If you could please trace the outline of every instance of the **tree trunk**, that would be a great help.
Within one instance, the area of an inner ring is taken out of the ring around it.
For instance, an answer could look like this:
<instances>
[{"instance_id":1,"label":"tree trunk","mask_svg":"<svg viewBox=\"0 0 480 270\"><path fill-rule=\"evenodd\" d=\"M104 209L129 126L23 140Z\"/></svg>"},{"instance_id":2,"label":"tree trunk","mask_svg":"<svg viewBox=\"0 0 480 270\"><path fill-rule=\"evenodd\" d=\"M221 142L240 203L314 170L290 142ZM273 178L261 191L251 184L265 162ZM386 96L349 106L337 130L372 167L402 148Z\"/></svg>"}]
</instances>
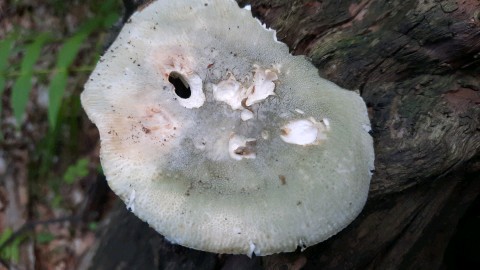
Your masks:
<instances>
[{"instance_id":1,"label":"tree trunk","mask_svg":"<svg viewBox=\"0 0 480 270\"><path fill-rule=\"evenodd\" d=\"M358 0L327 0L319 1L297 0L239 0L240 6L251 4L253 15L277 31L277 37L291 48L293 54L306 54L319 70L320 75L347 89L358 89L368 106L372 124L376 155L376 171L372 180L369 199L361 215L349 226L331 239L300 252L287 253L251 259L244 256L211 254L169 244L158 234L119 205L101 237L90 265L94 269L300 269L439 269L447 266L444 253L461 217L478 196L480 189L480 4L477 0L397 0L388 1ZM131 10L144 1L125 0Z\"/></svg>"}]
</instances>

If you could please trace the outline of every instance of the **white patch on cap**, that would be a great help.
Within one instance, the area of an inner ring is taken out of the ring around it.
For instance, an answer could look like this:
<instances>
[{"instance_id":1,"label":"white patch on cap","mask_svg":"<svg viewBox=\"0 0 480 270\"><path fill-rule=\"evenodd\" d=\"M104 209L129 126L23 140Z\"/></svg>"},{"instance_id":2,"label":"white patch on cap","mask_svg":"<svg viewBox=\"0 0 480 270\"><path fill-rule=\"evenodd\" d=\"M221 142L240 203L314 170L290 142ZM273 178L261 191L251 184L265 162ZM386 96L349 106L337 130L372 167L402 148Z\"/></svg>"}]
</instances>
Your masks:
<instances>
[{"instance_id":1,"label":"white patch on cap","mask_svg":"<svg viewBox=\"0 0 480 270\"><path fill-rule=\"evenodd\" d=\"M247 255L250 259L253 255L254 251L256 247L254 243L251 240L249 243L249 249Z\"/></svg>"},{"instance_id":2,"label":"white patch on cap","mask_svg":"<svg viewBox=\"0 0 480 270\"><path fill-rule=\"evenodd\" d=\"M307 246L304 241L305 240L300 239L299 241L300 251L303 252L307 247Z\"/></svg>"},{"instance_id":3,"label":"white patch on cap","mask_svg":"<svg viewBox=\"0 0 480 270\"><path fill-rule=\"evenodd\" d=\"M130 194L128 202L126 207L128 208L126 209L132 212L134 212L135 208L135 203L134 205L135 197L135 189L132 189L132 190Z\"/></svg>"},{"instance_id":4,"label":"white patch on cap","mask_svg":"<svg viewBox=\"0 0 480 270\"><path fill-rule=\"evenodd\" d=\"M259 248L251 241L249 241L249 247L248 251L246 255L250 258L255 254L257 256L261 256L261 253Z\"/></svg>"},{"instance_id":5,"label":"white patch on cap","mask_svg":"<svg viewBox=\"0 0 480 270\"><path fill-rule=\"evenodd\" d=\"M326 139L326 134L323 132L327 131L327 123L320 123L316 122L312 117L308 119L303 119L291 121L285 125L281 129L281 139L287 143L301 145L308 145L317 144L321 141ZM327 121L328 125L329 125L328 119Z\"/></svg>"},{"instance_id":6,"label":"white patch on cap","mask_svg":"<svg viewBox=\"0 0 480 270\"><path fill-rule=\"evenodd\" d=\"M362 124L362 127L367 133L371 131L371 125L369 124Z\"/></svg>"},{"instance_id":7,"label":"white patch on cap","mask_svg":"<svg viewBox=\"0 0 480 270\"><path fill-rule=\"evenodd\" d=\"M252 159L256 157L255 148L256 143L256 139L252 138L246 138L242 136L238 135L232 134L229 141L228 148L229 153L230 157L236 160L240 160L245 158L250 159Z\"/></svg>"},{"instance_id":8,"label":"white patch on cap","mask_svg":"<svg viewBox=\"0 0 480 270\"><path fill-rule=\"evenodd\" d=\"M299 109L295 109L295 113L296 112L300 114L304 114L305 112L304 111Z\"/></svg>"},{"instance_id":9,"label":"white patch on cap","mask_svg":"<svg viewBox=\"0 0 480 270\"><path fill-rule=\"evenodd\" d=\"M203 139L196 139L195 141L194 139L194 144L195 148L201 150L205 150L206 146L206 141Z\"/></svg>"},{"instance_id":10,"label":"white patch on cap","mask_svg":"<svg viewBox=\"0 0 480 270\"><path fill-rule=\"evenodd\" d=\"M254 114L250 110L246 109L244 109L243 111L242 109L241 115L241 119L244 121L246 121L253 118Z\"/></svg>"},{"instance_id":11,"label":"white patch on cap","mask_svg":"<svg viewBox=\"0 0 480 270\"><path fill-rule=\"evenodd\" d=\"M245 97L246 93L246 89L238 82L232 74L230 74L227 80L222 81L219 83L213 86L213 95L216 100L224 102L228 104L234 110L242 109L242 101Z\"/></svg>"},{"instance_id":12,"label":"white patch on cap","mask_svg":"<svg viewBox=\"0 0 480 270\"><path fill-rule=\"evenodd\" d=\"M330 122L328 118L323 118L322 121L324 124L328 132L330 129Z\"/></svg>"},{"instance_id":13,"label":"white patch on cap","mask_svg":"<svg viewBox=\"0 0 480 270\"><path fill-rule=\"evenodd\" d=\"M194 108L198 108L202 106L206 100L205 95L202 89L202 81L200 77L196 74L190 74L192 75L185 76L186 82L187 82L191 92L191 96L188 99L178 98L180 105L186 108L190 109Z\"/></svg>"},{"instance_id":14,"label":"white patch on cap","mask_svg":"<svg viewBox=\"0 0 480 270\"><path fill-rule=\"evenodd\" d=\"M231 73L227 79L213 85L213 94L215 99L227 103L234 110L242 109L265 100L269 95L275 95L274 91L275 87L274 81L278 79L277 73L269 69L263 69L256 65L254 65L255 70L253 77L253 83L249 86L245 87L239 82L235 78Z\"/></svg>"},{"instance_id":15,"label":"white patch on cap","mask_svg":"<svg viewBox=\"0 0 480 270\"><path fill-rule=\"evenodd\" d=\"M262 101L266 99L269 95L275 95L274 91L275 87L274 81L278 79L277 74L273 71L269 69L262 69L255 65L256 70L254 76L254 85L250 87L248 91L247 90L248 95L245 104L249 106Z\"/></svg>"},{"instance_id":16,"label":"white patch on cap","mask_svg":"<svg viewBox=\"0 0 480 270\"><path fill-rule=\"evenodd\" d=\"M270 135L268 131L266 130L262 130L261 135L261 136L264 140L268 140L270 137Z\"/></svg>"}]
</instances>

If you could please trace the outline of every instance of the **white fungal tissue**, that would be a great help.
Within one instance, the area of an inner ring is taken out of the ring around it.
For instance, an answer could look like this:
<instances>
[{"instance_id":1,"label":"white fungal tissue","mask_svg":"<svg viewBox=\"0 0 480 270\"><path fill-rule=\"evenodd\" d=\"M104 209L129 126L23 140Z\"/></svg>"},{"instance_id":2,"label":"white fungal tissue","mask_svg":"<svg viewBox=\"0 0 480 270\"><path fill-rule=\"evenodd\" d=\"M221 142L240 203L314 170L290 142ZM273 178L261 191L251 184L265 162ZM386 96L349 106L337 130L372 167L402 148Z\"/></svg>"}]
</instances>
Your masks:
<instances>
[{"instance_id":1,"label":"white fungal tissue","mask_svg":"<svg viewBox=\"0 0 480 270\"><path fill-rule=\"evenodd\" d=\"M219 101L224 102L230 106L234 110L242 109L263 101L273 94L274 96L275 82L278 78L277 73L269 69L263 69L256 65L254 73L253 82L248 83L245 85L237 81L231 73L227 79L213 85L213 94L215 99Z\"/></svg>"},{"instance_id":2,"label":"white fungal tissue","mask_svg":"<svg viewBox=\"0 0 480 270\"><path fill-rule=\"evenodd\" d=\"M287 143L299 145L308 145L319 144L323 140L327 139L325 132L328 130L329 124L328 120L324 119L323 123L318 123L313 117L308 119L304 119L294 120L289 122L281 128L281 139Z\"/></svg>"},{"instance_id":3,"label":"white fungal tissue","mask_svg":"<svg viewBox=\"0 0 480 270\"><path fill-rule=\"evenodd\" d=\"M230 138L228 148L230 157L236 160L248 159L252 159L256 157L255 148L256 143L256 139L252 138L246 138L242 136L238 135L232 134Z\"/></svg>"}]
</instances>

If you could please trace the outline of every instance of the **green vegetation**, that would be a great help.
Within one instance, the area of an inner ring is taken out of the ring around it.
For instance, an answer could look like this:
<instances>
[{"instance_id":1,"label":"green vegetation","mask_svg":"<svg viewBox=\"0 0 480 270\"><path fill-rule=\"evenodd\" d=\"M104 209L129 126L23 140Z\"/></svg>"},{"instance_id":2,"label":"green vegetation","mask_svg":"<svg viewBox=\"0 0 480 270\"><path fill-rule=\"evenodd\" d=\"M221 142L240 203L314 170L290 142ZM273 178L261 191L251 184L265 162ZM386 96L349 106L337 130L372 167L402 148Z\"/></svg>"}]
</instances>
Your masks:
<instances>
[{"instance_id":1,"label":"green vegetation","mask_svg":"<svg viewBox=\"0 0 480 270\"><path fill-rule=\"evenodd\" d=\"M6 83L5 72L7 68L9 56L14 43L14 41L12 37L10 37L4 40L0 40L0 97L2 97L5 87ZM1 118L2 108L2 102L0 102L0 116ZM3 136L0 128L0 142L3 138Z\"/></svg>"},{"instance_id":2,"label":"green vegetation","mask_svg":"<svg viewBox=\"0 0 480 270\"><path fill-rule=\"evenodd\" d=\"M55 239L55 236L52 234L48 232L41 232L36 234L36 242L40 244L46 244L50 242Z\"/></svg>"},{"instance_id":3,"label":"green vegetation","mask_svg":"<svg viewBox=\"0 0 480 270\"><path fill-rule=\"evenodd\" d=\"M0 250L0 257L6 260L10 261L15 262L15 263L19 261L20 251L20 244L27 238L24 236L20 236L13 238L13 241L9 241L9 243L5 243L10 239L14 233L12 229L8 228L7 227L0 235L0 246L4 247Z\"/></svg>"},{"instance_id":4,"label":"green vegetation","mask_svg":"<svg viewBox=\"0 0 480 270\"><path fill-rule=\"evenodd\" d=\"M24 115L32 86L32 78L33 74L34 66L40 56L41 50L46 41L47 41L48 35L47 33L42 33L35 37L33 42L27 45L25 49L25 56L24 56L21 64L20 73L14 84L12 91L11 100L14 115L16 119L18 126L21 123Z\"/></svg>"},{"instance_id":5,"label":"green vegetation","mask_svg":"<svg viewBox=\"0 0 480 270\"><path fill-rule=\"evenodd\" d=\"M97 62L104 48L109 30L120 19L121 1L117 0L74 2L81 10L75 10L68 1L48 0L39 2L16 0L6 4L10 10L20 10L18 17L24 16L25 12L32 12L31 23L37 23L41 26L42 20L31 11L37 4L46 7L47 15L52 17L59 25L52 26L53 30L43 27L38 32L35 26L26 29L16 22L12 22L13 28L6 33L0 30L0 118L3 124L0 130L0 150L12 140L20 141L29 152L29 181L28 185L30 206L39 202L51 208L69 209L68 199L64 191L91 173L97 173L97 164L88 157L90 149L85 148L83 142L85 138L82 111L79 95L85 81ZM14 263L18 262L21 244L27 240L34 241L38 244L47 244L55 238L55 234L42 232L17 234L10 228L1 228L0 233L0 259ZM33 219L40 218L32 206L30 210ZM93 230L96 226L96 222L89 222L86 227ZM43 99L45 106L38 109L38 100ZM74 24L67 20L67 14L73 19ZM37 96L46 93L45 98Z\"/></svg>"},{"instance_id":6,"label":"green vegetation","mask_svg":"<svg viewBox=\"0 0 480 270\"><path fill-rule=\"evenodd\" d=\"M63 179L67 184L71 184L73 183L80 178L87 176L89 171L88 169L88 165L89 161L85 158L80 158L76 163L69 166L66 171L63 177Z\"/></svg>"}]
</instances>

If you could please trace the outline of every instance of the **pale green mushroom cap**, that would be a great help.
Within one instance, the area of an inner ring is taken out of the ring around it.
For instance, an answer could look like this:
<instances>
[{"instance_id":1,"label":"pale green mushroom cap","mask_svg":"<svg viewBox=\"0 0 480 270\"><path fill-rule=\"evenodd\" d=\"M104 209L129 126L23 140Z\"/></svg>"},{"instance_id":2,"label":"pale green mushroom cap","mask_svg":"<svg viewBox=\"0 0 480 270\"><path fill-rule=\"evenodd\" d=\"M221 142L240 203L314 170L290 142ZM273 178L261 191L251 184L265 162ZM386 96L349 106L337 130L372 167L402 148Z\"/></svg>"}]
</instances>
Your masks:
<instances>
[{"instance_id":1,"label":"pale green mushroom cap","mask_svg":"<svg viewBox=\"0 0 480 270\"><path fill-rule=\"evenodd\" d=\"M360 212L367 198L374 157L372 139L368 133L370 126L365 104L357 93L345 90L319 77L316 68L301 56L291 56L286 45L275 41L275 31L266 29L246 10L240 9L234 1L182 1L156 1L134 14L98 64L85 87L81 99L88 116L100 130L102 166L110 187L125 202L132 212L172 242L209 252L265 255L308 247L332 236L348 225ZM180 84L188 85L189 90L182 93Z\"/></svg>"}]
</instances>

